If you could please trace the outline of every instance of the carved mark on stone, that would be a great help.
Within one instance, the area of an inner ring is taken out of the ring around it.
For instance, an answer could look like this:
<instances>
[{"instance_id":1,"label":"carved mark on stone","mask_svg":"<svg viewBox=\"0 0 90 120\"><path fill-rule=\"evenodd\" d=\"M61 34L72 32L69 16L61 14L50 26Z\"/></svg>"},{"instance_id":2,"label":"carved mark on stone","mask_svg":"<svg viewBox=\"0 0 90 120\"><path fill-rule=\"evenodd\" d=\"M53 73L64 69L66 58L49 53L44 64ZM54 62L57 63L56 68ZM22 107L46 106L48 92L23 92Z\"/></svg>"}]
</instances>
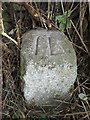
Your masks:
<instances>
[{"instance_id":1,"label":"carved mark on stone","mask_svg":"<svg viewBox=\"0 0 90 120\"><path fill-rule=\"evenodd\" d=\"M59 41L56 42L54 39L53 43L54 41L54 45L52 45L51 41L52 43L51 39L53 39L49 36L45 35L40 35L36 37L34 42L35 42L34 46L35 44L35 55L40 55L40 54L48 56L46 55L58 55L62 53L66 53L65 52L62 46L61 46Z\"/></svg>"},{"instance_id":2,"label":"carved mark on stone","mask_svg":"<svg viewBox=\"0 0 90 120\"><path fill-rule=\"evenodd\" d=\"M51 46L50 37L48 37L47 42L48 42L49 54L50 55L52 55Z\"/></svg>"},{"instance_id":3,"label":"carved mark on stone","mask_svg":"<svg viewBox=\"0 0 90 120\"><path fill-rule=\"evenodd\" d=\"M35 41L35 55L39 54L38 53L38 50L37 52L38 48L38 41L40 37L41 36L38 36Z\"/></svg>"},{"instance_id":4,"label":"carved mark on stone","mask_svg":"<svg viewBox=\"0 0 90 120\"><path fill-rule=\"evenodd\" d=\"M41 36L38 36L35 41L35 55L38 55L38 51L39 39L42 38L46 38L45 41L46 39L47 43L49 55L52 55L51 48L51 46L50 37L48 37L45 35Z\"/></svg>"}]
</instances>

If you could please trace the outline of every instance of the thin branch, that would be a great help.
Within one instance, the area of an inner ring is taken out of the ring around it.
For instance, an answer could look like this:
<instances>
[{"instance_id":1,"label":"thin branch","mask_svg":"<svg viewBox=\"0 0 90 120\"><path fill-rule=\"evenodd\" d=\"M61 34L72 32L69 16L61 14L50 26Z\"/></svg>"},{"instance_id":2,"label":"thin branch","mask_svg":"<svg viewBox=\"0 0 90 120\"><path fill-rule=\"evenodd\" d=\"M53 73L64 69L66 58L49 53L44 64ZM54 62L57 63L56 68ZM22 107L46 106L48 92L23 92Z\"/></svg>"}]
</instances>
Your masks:
<instances>
[{"instance_id":1,"label":"thin branch","mask_svg":"<svg viewBox=\"0 0 90 120\"><path fill-rule=\"evenodd\" d=\"M84 42L82 38L76 28L73 22L72 21L71 19L70 21L77 34L81 41L81 42L83 45L89 56L90 56L90 52L89 54L87 47Z\"/></svg>"},{"instance_id":2,"label":"thin branch","mask_svg":"<svg viewBox=\"0 0 90 120\"><path fill-rule=\"evenodd\" d=\"M5 37L12 41L13 42L17 45L18 45L17 42L6 33L4 32L0 33Z\"/></svg>"},{"instance_id":3,"label":"thin branch","mask_svg":"<svg viewBox=\"0 0 90 120\"><path fill-rule=\"evenodd\" d=\"M2 2L0 2L0 34L6 37L17 45L18 45L16 41L12 38L9 36L8 35L8 34L4 32L4 28L2 15Z\"/></svg>"}]
</instances>

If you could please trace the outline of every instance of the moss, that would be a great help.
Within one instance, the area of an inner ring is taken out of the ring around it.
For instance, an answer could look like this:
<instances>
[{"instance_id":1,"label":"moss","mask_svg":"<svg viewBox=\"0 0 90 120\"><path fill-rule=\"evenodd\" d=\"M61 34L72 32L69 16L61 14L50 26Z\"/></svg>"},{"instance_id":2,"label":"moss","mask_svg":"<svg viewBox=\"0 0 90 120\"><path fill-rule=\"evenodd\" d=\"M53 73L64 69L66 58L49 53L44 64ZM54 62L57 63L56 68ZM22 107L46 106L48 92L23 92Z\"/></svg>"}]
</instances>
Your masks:
<instances>
[{"instance_id":1,"label":"moss","mask_svg":"<svg viewBox=\"0 0 90 120\"><path fill-rule=\"evenodd\" d=\"M70 93L73 92L74 88L74 85L70 85L72 86L69 88L69 91Z\"/></svg>"}]
</instances>

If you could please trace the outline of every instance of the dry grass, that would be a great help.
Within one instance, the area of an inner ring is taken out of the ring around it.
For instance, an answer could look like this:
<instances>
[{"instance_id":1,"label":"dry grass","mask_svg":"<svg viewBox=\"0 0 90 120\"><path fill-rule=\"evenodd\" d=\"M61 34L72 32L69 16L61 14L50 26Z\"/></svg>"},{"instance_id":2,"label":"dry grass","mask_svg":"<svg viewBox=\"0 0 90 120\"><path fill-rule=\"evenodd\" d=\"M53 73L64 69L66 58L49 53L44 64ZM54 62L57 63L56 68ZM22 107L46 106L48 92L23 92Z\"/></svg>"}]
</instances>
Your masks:
<instances>
[{"instance_id":1,"label":"dry grass","mask_svg":"<svg viewBox=\"0 0 90 120\"><path fill-rule=\"evenodd\" d=\"M2 67L3 83L3 87L2 92L3 90L2 101L2 107L3 113L2 111L3 119L4 120L8 119L6 118L13 119L17 118L18 119L27 118L35 120L39 119L40 120L85 120L90 120L90 101L88 98L86 101L82 100L79 99L78 95L81 93L85 93L86 95L90 95L90 62L89 64L90 59L89 44L90 46L88 32L87 28L83 33L82 31L83 29L81 25L80 27L81 22L77 22L81 20L81 18L77 17L76 18L77 14L75 13L72 14L75 16L72 20L73 21L72 23L73 27L72 27L71 31L65 31L65 32L68 36L73 44L75 51L76 51L78 68L78 75L74 86L75 86L73 91L72 92L72 96L70 102L69 102L65 104L69 104L69 106L66 110L60 111L59 112L58 107L57 105L57 109L48 112L43 108L42 107L30 106L27 105L25 100L23 96L22 87L21 89L22 83L20 77L20 49L15 46L15 44L9 41L4 37L3 39L2 37ZM83 11L81 10L82 8L80 4L80 10L79 8L79 3L76 4L72 3L71 6L76 13L79 9L79 11ZM26 25L26 23L24 23L26 18L23 19L24 26L22 23L21 29L22 33L27 30L28 25L28 20ZM86 12L80 13L84 20L85 14L88 15L87 11L88 7L88 5L86 2L83 6L85 7ZM48 19L50 16L49 11L53 4L48 3ZM63 11L65 10L62 2L62 5ZM89 29L89 24L88 27ZM26 26L26 30L25 28Z\"/></svg>"}]
</instances>

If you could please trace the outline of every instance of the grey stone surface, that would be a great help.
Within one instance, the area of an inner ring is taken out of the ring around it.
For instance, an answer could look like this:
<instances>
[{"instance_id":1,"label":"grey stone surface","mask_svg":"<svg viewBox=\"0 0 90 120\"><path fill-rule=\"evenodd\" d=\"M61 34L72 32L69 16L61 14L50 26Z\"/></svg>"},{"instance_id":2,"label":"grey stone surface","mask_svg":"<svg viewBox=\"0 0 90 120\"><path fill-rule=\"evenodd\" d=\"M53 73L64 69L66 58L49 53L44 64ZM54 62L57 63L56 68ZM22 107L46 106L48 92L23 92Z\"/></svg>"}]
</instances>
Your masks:
<instances>
[{"instance_id":1,"label":"grey stone surface","mask_svg":"<svg viewBox=\"0 0 90 120\"><path fill-rule=\"evenodd\" d=\"M32 30L25 33L22 38L21 51L21 75L25 83L24 84L24 90L23 88L25 98L27 101L27 102L32 104L33 103L37 105L46 105L55 104L56 106L56 100L65 100L66 97L70 95L70 90L75 81L75 80L77 76L77 62L75 52L72 46L72 45L68 39L64 34L64 33L57 30L49 30L40 29L36 30Z\"/></svg>"}]
</instances>

